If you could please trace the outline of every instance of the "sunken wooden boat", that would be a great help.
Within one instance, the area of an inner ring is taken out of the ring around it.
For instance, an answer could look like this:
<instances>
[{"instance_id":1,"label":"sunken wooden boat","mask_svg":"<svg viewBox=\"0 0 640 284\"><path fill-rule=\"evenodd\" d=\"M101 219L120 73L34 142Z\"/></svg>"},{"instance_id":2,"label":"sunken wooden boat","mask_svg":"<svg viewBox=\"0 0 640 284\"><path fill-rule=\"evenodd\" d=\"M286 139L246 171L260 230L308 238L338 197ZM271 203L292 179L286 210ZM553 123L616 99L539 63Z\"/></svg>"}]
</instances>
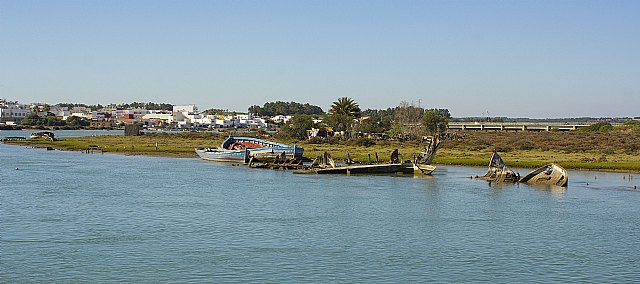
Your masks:
<instances>
[{"instance_id":1,"label":"sunken wooden boat","mask_svg":"<svg viewBox=\"0 0 640 284\"><path fill-rule=\"evenodd\" d=\"M427 136L429 137L424 137L428 144L423 150L423 152L417 155L414 159L412 163L414 174L418 174L429 175L436 169L436 166L431 165L440 144L439 136Z\"/></svg>"},{"instance_id":2,"label":"sunken wooden boat","mask_svg":"<svg viewBox=\"0 0 640 284\"><path fill-rule=\"evenodd\" d=\"M300 147L287 145L255 138L245 137L228 137L219 147L211 148L196 148L195 151L201 159L216 161L245 162L253 157L257 160L263 160L274 159L283 155L289 159L298 160L302 159L304 149Z\"/></svg>"},{"instance_id":3,"label":"sunken wooden boat","mask_svg":"<svg viewBox=\"0 0 640 284\"><path fill-rule=\"evenodd\" d=\"M432 172L435 171L436 167L437 166L421 164L412 163L413 168L413 172L414 174L431 175Z\"/></svg>"},{"instance_id":4,"label":"sunken wooden boat","mask_svg":"<svg viewBox=\"0 0 640 284\"><path fill-rule=\"evenodd\" d=\"M30 138L31 139L37 139L42 138L52 141L56 140L55 139L55 135L53 132L47 131L40 131L42 132L31 133Z\"/></svg>"},{"instance_id":5,"label":"sunken wooden boat","mask_svg":"<svg viewBox=\"0 0 640 284\"><path fill-rule=\"evenodd\" d=\"M488 172L483 176L477 178L481 179L494 182L518 182L520 178L519 174L515 172L508 167L506 165L498 153L495 150L492 155L490 160Z\"/></svg>"},{"instance_id":6,"label":"sunken wooden boat","mask_svg":"<svg viewBox=\"0 0 640 284\"><path fill-rule=\"evenodd\" d=\"M441 142L437 138L431 137L427 140L429 143L422 153L415 157L413 161L409 160L403 161L399 160L399 153L397 148L392 152L390 162L388 163L365 164L365 165L352 164L349 157L345 166L336 166L336 164L329 154L325 152L323 155L315 159L311 168L302 170L295 171L296 174L342 174L346 175L357 174L416 174L429 175L437 168L430 164Z\"/></svg>"},{"instance_id":7,"label":"sunken wooden boat","mask_svg":"<svg viewBox=\"0 0 640 284\"><path fill-rule=\"evenodd\" d=\"M391 161L388 163L364 164L366 165L352 164L350 160L348 160L346 165L342 166L337 166L331 155L326 152L321 156L315 159L312 165L309 169L294 171L293 174L342 174L346 175L357 174L394 174L398 173L407 174L414 172L413 163L409 161L401 162L399 160L398 150L396 149L391 155Z\"/></svg>"},{"instance_id":8,"label":"sunken wooden boat","mask_svg":"<svg viewBox=\"0 0 640 284\"><path fill-rule=\"evenodd\" d=\"M413 174L414 170L411 163L390 163L386 164L357 165L341 166L343 167L328 168L324 168L309 170L310 172L305 173L326 174L344 174L348 175L353 174L392 174L396 173L409 174Z\"/></svg>"},{"instance_id":9,"label":"sunken wooden boat","mask_svg":"<svg viewBox=\"0 0 640 284\"><path fill-rule=\"evenodd\" d=\"M543 185L553 185L562 187L566 187L568 183L568 174L566 170L560 166L552 163L539 168L522 177L519 181L525 183Z\"/></svg>"}]
</instances>

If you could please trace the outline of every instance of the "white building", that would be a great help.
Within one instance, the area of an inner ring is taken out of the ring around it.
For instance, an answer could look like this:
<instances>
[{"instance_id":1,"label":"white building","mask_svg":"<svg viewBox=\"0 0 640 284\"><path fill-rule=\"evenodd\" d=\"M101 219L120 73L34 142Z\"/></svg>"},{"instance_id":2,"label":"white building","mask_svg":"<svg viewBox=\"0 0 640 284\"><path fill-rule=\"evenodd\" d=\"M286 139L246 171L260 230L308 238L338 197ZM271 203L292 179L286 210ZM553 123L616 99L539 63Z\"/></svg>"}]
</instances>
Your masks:
<instances>
[{"instance_id":1,"label":"white building","mask_svg":"<svg viewBox=\"0 0 640 284\"><path fill-rule=\"evenodd\" d=\"M220 128L231 128L238 127L239 123L239 121L236 117L232 116L218 115L220 116L216 116L215 121L215 126L213 127Z\"/></svg>"},{"instance_id":2,"label":"white building","mask_svg":"<svg viewBox=\"0 0 640 284\"><path fill-rule=\"evenodd\" d=\"M150 114L146 114L141 118L150 126L156 126L162 124L169 124L173 122L174 118L173 114L155 113L148 113Z\"/></svg>"},{"instance_id":3,"label":"white building","mask_svg":"<svg viewBox=\"0 0 640 284\"><path fill-rule=\"evenodd\" d=\"M196 105L195 104L192 104L188 105L174 105L173 107L173 111L174 113L179 112L189 114L196 114L198 113L198 109Z\"/></svg>"},{"instance_id":4,"label":"white building","mask_svg":"<svg viewBox=\"0 0 640 284\"><path fill-rule=\"evenodd\" d=\"M275 123L285 123L294 116L289 115L285 116L286 115L277 115L271 118L271 120Z\"/></svg>"},{"instance_id":5,"label":"white building","mask_svg":"<svg viewBox=\"0 0 640 284\"><path fill-rule=\"evenodd\" d=\"M0 100L0 122L5 123L9 122L9 124L13 123L17 123L21 121L26 116L31 113L31 110L23 105L21 105L16 102L12 102L4 100Z\"/></svg>"},{"instance_id":6,"label":"white building","mask_svg":"<svg viewBox=\"0 0 640 284\"><path fill-rule=\"evenodd\" d=\"M240 116L239 120L239 124L238 127L245 128L266 128L269 126L268 125L262 118L258 117Z\"/></svg>"},{"instance_id":7,"label":"white building","mask_svg":"<svg viewBox=\"0 0 640 284\"><path fill-rule=\"evenodd\" d=\"M69 111L68 107L65 107L53 106L50 108L50 112L54 114L57 118L64 120L68 119L71 115L71 111Z\"/></svg>"},{"instance_id":8,"label":"white building","mask_svg":"<svg viewBox=\"0 0 640 284\"><path fill-rule=\"evenodd\" d=\"M196 126L200 124L197 120L204 118L198 113L198 109L196 105L192 104L188 105L173 105L173 112L174 118L177 123L179 127L187 127Z\"/></svg>"}]
</instances>

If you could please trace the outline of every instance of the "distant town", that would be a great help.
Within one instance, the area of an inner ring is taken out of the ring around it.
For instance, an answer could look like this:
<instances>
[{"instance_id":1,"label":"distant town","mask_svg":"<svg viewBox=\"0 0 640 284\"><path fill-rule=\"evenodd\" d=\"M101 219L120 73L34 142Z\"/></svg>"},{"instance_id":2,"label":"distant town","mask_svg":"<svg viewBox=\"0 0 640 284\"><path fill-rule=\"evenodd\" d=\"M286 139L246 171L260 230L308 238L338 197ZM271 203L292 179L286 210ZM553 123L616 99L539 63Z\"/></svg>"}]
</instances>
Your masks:
<instances>
[{"instance_id":1,"label":"distant town","mask_svg":"<svg viewBox=\"0 0 640 284\"><path fill-rule=\"evenodd\" d=\"M67 104L50 105L41 103L22 104L16 101L0 100L0 124L9 125L28 125L66 126L70 120L72 126L83 126L93 128L108 128L137 123L149 127L163 127L186 128L198 127L213 128L268 128L269 126L266 119L253 115L241 113L226 113L222 111L215 113L211 111L200 111L195 104L185 105L155 104L151 103L146 105L158 105L156 109L146 109L143 103L132 107L128 105L113 105L101 107ZM271 122L286 122L291 116L280 115L269 118ZM30 123L36 116L40 118L50 118L48 122L40 123Z\"/></svg>"},{"instance_id":2,"label":"distant town","mask_svg":"<svg viewBox=\"0 0 640 284\"><path fill-rule=\"evenodd\" d=\"M51 127L100 128L115 128L130 124L137 124L147 128L191 129L195 128L218 129L230 128L253 129L273 129L285 124L298 114L305 114L316 126L325 119L331 127L330 117L320 107L292 102L270 102L260 106L256 105L249 107L247 112L242 113L219 109L200 110L195 104L177 105L162 103L141 103L101 105L89 105L69 103L61 103L53 105L42 103L23 103L0 99L0 126L17 127L23 126L28 127L44 126ZM640 120L640 117L602 118L583 117L579 118L532 119L526 118L491 117L472 117L452 118L447 109L441 109L437 112L446 117L446 129L471 130L525 130L523 125L530 123L580 124L585 126L590 124L602 122L616 124L631 120ZM403 125L420 124L423 118L424 109L403 102L400 106L383 110L361 110L353 100L349 101L355 109L349 114L355 123L368 120L372 126L366 129L370 132L384 132L392 128L391 123L403 120L403 114L397 110L407 109ZM418 109L417 119L411 120L412 109ZM552 130L547 124L547 131ZM317 132L319 129L310 129Z\"/></svg>"}]
</instances>

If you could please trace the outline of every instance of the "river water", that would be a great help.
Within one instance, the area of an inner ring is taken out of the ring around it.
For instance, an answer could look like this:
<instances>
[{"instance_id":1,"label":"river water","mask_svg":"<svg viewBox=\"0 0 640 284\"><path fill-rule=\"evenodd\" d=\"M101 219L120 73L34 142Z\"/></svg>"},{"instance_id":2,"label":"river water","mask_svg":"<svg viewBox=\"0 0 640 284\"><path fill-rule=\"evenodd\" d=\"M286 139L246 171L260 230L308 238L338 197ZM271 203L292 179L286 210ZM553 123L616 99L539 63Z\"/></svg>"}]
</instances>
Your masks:
<instances>
[{"instance_id":1,"label":"river water","mask_svg":"<svg viewBox=\"0 0 640 284\"><path fill-rule=\"evenodd\" d=\"M640 184L639 174L570 171L570 186L566 189L529 186L525 184L492 185L468 177L485 174L485 168L440 166L431 177L295 175L287 171L263 170L201 160L56 151L0 144L0 282L127 282L290 283L311 282L320 283L537 282L541 283L560 282L627 283L640 281L640 193L632 188Z\"/></svg>"}]
</instances>

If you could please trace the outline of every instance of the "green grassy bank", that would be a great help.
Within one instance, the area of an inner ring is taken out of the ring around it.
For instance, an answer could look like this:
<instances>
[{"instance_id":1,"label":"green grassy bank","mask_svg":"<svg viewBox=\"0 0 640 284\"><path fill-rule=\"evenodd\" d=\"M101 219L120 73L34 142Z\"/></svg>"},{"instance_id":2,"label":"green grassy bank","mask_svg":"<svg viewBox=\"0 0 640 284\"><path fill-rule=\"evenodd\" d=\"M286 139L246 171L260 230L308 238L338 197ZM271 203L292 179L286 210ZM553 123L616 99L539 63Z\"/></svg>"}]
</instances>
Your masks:
<instances>
[{"instance_id":1,"label":"green grassy bank","mask_svg":"<svg viewBox=\"0 0 640 284\"><path fill-rule=\"evenodd\" d=\"M532 133L496 132L462 132L453 139L445 140L437 154L434 164L486 166L493 149L498 150L509 167L535 168L551 162L559 164L568 169L583 169L640 172L640 135L624 133L587 133L573 132L569 133L553 132ZM194 148L218 146L227 136L199 133L179 133L175 134L162 133L139 136L122 136L111 135L84 137L62 138L52 142L44 140L31 140L11 142L13 144L41 147L52 147L62 150L75 150L100 149L104 152L132 155L151 155L181 157L195 157ZM312 159L327 151L336 159L346 159L348 154L353 160L365 163L370 160L375 161L376 152L380 161L389 161L392 150L399 149L402 159L412 159L414 155L420 152L424 145L417 142L375 141L364 139L345 141L330 140L331 143L313 143L309 141L283 140L264 138L290 144L296 144L305 148L305 156Z\"/></svg>"}]
</instances>

